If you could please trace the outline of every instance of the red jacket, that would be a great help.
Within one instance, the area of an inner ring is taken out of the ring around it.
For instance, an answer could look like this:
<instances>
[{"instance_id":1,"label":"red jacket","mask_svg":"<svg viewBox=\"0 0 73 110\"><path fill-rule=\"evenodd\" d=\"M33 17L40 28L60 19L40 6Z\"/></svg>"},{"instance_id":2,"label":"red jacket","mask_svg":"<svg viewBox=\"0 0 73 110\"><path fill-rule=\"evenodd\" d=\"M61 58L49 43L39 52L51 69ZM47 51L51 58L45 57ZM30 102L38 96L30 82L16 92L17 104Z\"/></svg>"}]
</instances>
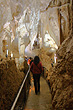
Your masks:
<instances>
[{"instance_id":1,"label":"red jacket","mask_svg":"<svg viewBox=\"0 0 73 110\"><path fill-rule=\"evenodd\" d=\"M38 65L35 65L33 61L30 67L30 71L34 74L41 74L43 70L42 63L40 62L39 61Z\"/></svg>"}]
</instances>

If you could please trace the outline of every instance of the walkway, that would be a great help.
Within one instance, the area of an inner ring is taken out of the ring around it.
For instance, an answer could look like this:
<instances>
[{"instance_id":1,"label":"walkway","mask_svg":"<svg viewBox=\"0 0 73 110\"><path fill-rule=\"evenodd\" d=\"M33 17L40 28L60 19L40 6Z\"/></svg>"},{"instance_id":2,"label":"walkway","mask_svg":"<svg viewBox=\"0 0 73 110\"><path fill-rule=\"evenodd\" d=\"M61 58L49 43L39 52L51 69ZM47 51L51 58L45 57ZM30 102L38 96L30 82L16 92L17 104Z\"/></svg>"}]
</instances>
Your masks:
<instances>
[{"instance_id":1,"label":"walkway","mask_svg":"<svg viewBox=\"0 0 73 110\"><path fill-rule=\"evenodd\" d=\"M41 77L40 82L40 92L41 90L40 95L35 95L34 88L33 78L31 78L31 88L30 89L28 98L25 109L23 110L52 110L51 97L51 95L49 87L46 81Z\"/></svg>"}]
</instances>

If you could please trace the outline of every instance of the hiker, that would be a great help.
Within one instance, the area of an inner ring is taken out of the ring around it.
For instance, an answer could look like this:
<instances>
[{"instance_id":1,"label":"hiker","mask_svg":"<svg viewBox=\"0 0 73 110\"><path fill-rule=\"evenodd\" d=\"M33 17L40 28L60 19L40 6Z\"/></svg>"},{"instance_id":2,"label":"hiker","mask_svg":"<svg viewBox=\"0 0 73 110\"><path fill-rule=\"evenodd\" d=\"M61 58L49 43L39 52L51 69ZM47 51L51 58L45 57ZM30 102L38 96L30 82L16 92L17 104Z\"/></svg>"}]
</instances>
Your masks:
<instances>
[{"instance_id":1,"label":"hiker","mask_svg":"<svg viewBox=\"0 0 73 110\"><path fill-rule=\"evenodd\" d=\"M30 65L32 64L33 60L33 58L31 58Z\"/></svg>"},{"instance_id":2,"label":"hiker","mask_svg":"<svg viewBox=\"0 0 73 110\"><path fill-rule=\"evenodd\" d=\"M40 76L43 70L42 63L41 64L40 59L37 55L36 57L35 55L34 60L30 66L30 71L32 72L34 81L35 92L36 96L38 94L40 94Z\"/></svg>"},{"instance_id":3,"label":"hiker","mask_svg":"<svg viewBox=\"0 0 73 110\"><path fill-rule=\"evenodd\" d=\"M27 64L30 65L30 62L32 58L30 57L28 60Z\"/></svg>"}]
</instances>

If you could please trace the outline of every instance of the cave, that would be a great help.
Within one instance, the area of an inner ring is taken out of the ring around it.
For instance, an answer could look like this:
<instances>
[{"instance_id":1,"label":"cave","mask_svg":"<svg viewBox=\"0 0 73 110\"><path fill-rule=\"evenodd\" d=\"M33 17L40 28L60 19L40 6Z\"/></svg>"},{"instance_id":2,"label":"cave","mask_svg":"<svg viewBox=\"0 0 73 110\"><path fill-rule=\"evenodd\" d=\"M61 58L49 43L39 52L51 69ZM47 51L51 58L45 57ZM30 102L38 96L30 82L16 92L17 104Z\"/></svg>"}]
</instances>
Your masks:
<instances>
[{"instance_id":1,"label":"cave","mask_svg":"<svg viewBox=\"0 0 73 110\"><path fill-rule=\"evenodd\" d=\"M50 86L52 98L52 104L53 110L72 110L73 108L73 57L73 15L72 17L73 12L72 8L73 2L72 0L38 0L5 0L7 1L1 0L0 3L0 89L0 95L1 93L0 100L0 110L9 110L11 106L8 107L8 104L12 104L19 87L21 83L22 82L28 68L24 63L25 61L25 57L29 58L30 57L34 58L36 55L39 56L43 66L47 69L47 72L45 76L45 80L50 83ZM24 73L24 67L25 69L25 74Z\"/></svg>"}]
</instances>

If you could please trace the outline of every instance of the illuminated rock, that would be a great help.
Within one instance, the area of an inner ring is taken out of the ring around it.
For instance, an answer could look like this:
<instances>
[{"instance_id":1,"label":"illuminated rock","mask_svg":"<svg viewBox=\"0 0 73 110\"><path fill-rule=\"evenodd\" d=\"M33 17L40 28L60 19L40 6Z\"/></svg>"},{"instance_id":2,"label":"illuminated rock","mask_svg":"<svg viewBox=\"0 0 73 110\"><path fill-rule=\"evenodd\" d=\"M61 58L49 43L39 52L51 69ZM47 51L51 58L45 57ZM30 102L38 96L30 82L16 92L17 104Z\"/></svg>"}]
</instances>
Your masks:
<instances>
[{"instance_id":1,"label":"illuminated rock","mask_svg":"<svg viewBox=\"0 0 73 110\"><path fill-rule=\"evenodd\" d=\"M71 31L72 13L71 6L72 8L72 1L70 0L62 0L64 1L58 0L40 0L41 1L34 0L33 2L30 0L5 0L7 1L1 0L0 3L0 40L7 40L9 46L9 50L11 50L11 45L13 45L8 42L13 42L15 38L20 38L24 39L24 44L26 48L30 43L31 47L30 45L31 50L33 49L34 41L37 40L37 35L38 35L39 41L39 46L35 47L36 48L40 47L41 49L43 42L44 44L44 38L46 30L54 40L58 47L63 41L65 40L70 33ZM16 51L19 51L19 44L16 45L18 45L18 50ZM0 53L2 53L2 49L1 51ZM7 24L8 22L10 24ZM22 39L21 42L22 44ZM6 27L5 29L5 25ZM34 37L35 35L36 37Z\"/></svg>"}]
</instances>

